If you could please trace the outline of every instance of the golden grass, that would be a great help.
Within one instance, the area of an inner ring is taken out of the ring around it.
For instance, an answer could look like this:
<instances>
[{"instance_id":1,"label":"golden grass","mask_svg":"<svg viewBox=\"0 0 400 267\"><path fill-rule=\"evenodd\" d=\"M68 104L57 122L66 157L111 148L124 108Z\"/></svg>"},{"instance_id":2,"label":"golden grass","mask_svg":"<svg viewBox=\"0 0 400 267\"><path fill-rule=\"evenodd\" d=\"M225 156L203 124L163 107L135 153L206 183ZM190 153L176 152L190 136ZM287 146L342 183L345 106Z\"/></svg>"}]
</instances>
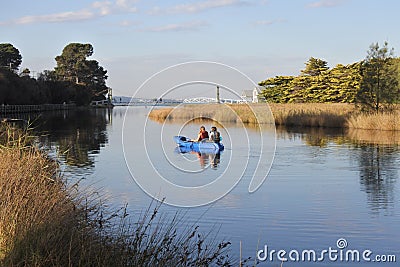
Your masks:
<instances>
[{"instance_id":1,"label":"golden grass","mask_svg":"<svg viewBox=\"0 0 400 267\"><path fill-rule=\"evenodd\" d=\"M353 105L345 104L330 104L312 103L302 104L270 104L270 106L274 116L276 125L311 127L319 127L340 128L344 126L347 119L355 109Z\"/></svg>"},{"instance_id":2,"label":"golden grass","mask_svg":"<svg viewBox=\"0 0 400 267\"><path fill-rule=\"evenodd\" d=\"M347 127L349 128L369 130L378 130L376 129L383 130L396 131L400 131L400 120L399 118L400 114L400 110L395 110L391 112L371 113L363 113L355 114L349 117L347 121Z\"/></svg>"},{"instance_id":3,"label":"golden grass","mask_svg":"<svg viewBox=\"0 0 400 267\"><path fill-rule=\"evenodd\" d=\"M15 135L11 128L0 131L0 141L4 141L0 147L0 266L151 266L196 266L221 265L231 260L224 254L230 242L217 242L199 233L197 226L192 229L186 228L178 232L178 227L182 220L177 214L171 219L155 219L161 204L157 204L153 212L149 208L132 222L126 212L126 207L119 210L111 210L107 209L98 193L88 191L81 193L76 185L68 186L59 174L56 162L50 159L42 152L23 142L27 138ZM19 141L20 147L16 146Z\"/></svg>"},{"instance_id":4,"label":"golden grass","mask_svg":"<svg viewBox=\"0 0 400 267\"><path fill-rule=\"evenodd\" d=\"M166 120L171 121L182 121L206 119L222 123L225 122L235 123L256 124L258 123L263 124L273 123L273 118L269 110L268 106L264 105L227 104L199 104L197 105L185 105L174 108L167 108L155 109L150 112L149 118L156 121L161 122Z\"/></svg>"},{"instance_id":5,"label":"golden grass","mask_svg":"<svg viewBox=\"0 0 400 267\"><path fill-rule=\"evenodd\" d=\"M236 123L241 122L248 124L269 124L274 123L279 126L317 127L336 128L370 129L377 130L400 130L400 107L391 112L371 113L362 113L357 110L354 105L339 103L330 103L278 104L269 104L269 108L264 104L216 104L190 105L180 106L176 108L164 108L152 110L149 116L152 120L162 122L166 120L171 121L210 119L220 123L227 122ZM271 115L270 110L272 111L273 117Z\"/></svg>"}]
</instances>

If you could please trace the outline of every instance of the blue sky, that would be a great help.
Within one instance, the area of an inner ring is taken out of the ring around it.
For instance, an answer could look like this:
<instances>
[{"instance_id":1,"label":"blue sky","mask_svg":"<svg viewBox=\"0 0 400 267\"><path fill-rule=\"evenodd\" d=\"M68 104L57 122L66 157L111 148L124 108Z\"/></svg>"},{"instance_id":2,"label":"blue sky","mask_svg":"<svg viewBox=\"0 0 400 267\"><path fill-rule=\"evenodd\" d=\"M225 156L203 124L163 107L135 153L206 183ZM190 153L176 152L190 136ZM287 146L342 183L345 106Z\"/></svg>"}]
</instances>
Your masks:
<instances>
[{"instance_id":1,"label":"blue sky","mask_svg":"<svg viewBox=\"0 0 400 267\"><path fill-rule=\"evenodd\" d=\"M215 61L230 65L242 71L256 82L277 75L297 75L310 56L326 60L331 68L339 63L347 64L364 59L370 43L388 41L390 46L395 48L396 57L400 48L399 13L400 1L392 0L236 0L201 0L197 1L181 0L162 1L128 0L71 0L9 1L1 0L0 19L0 43L10 42L19 49L23 57L22 67L38 72L55 67L55 56L60 54L65 45L72 42L91 43L94 47L94 54L92 58L98 60L103 67L108 70L108 84L117 95L131 95L143 81L156 72L171 65L194 60Z\"/></svg>"}]
</instances>

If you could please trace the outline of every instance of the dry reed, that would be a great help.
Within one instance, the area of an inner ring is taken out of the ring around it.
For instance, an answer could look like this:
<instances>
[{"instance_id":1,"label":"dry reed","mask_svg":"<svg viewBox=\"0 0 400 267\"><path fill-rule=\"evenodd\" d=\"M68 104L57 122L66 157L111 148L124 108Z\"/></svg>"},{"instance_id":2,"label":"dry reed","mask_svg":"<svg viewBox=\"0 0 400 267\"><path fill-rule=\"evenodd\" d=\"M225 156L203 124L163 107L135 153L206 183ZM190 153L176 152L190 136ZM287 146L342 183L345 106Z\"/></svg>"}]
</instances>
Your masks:
<instances>
[{"instance_id":1,"label":"dry reed","mask_svg":"<svg viewBox=\"0 0 400 267\"><path fill-rule=\"evenodd\" d=\"M264 124L273 123L273 117L267 105L258 105L236 104L202 104L198 105L185 105L174 108L167 108L155 109L150 112L149 117L150 119L161 122L167 120L171 121L178 120L183 121L205 119L213 120L219 122L241 123L250 124Z\"/></svg>"},{"instance_id":2,"label":"dry reed","mask_svg":"<svg viewBox=\"0 0 400 267\"><path fill-rule=\"evenodd\" d=\"M270 104L270 106L274 116L276 125L294 126L311 127L319 127L340 128L344 126L347 119L354 110L354 106L347 104L330 104L312 103L302 104Z\"/></svg>"},{"instance_id":3,"label":"dry reed","mask_svg":"<svg viewBox=\"0 0 400 267\"><path fill-rule=\"evenodd\" d=\"M149 115L150 118L156 121L162 122L166 120L172 121L176 121L200 119L211 119L220 122L230 122L235 123L242 122L246 124L263 124L274 123L278 126L284 126L340 128L366 129L381 130L400 130L400 107L390 112L372 113L362 113L357 110L354 105L338 103L315 103L277 104L273 103L268 106L264 104L245 104L219 105L215 104L193 105L180 106L176 108L164 108L152 110ZM272 111L272 117L270 110Z\"/></svg>"},{"instance_id":4,"label":"dry reed","mask_svg":"<svg viewBox=\"0 0 400 267\"><path fill-rule=\"evenodd\" d=\"M378 129L383 130L396 131L400 131L400 120L399 118L400 114L400 110L395 110L390 112L370 113L363 113L355 114L349 117L347 121L347 127L350 128L369 130L376 130Z\"/></svg>"}]
</instances>

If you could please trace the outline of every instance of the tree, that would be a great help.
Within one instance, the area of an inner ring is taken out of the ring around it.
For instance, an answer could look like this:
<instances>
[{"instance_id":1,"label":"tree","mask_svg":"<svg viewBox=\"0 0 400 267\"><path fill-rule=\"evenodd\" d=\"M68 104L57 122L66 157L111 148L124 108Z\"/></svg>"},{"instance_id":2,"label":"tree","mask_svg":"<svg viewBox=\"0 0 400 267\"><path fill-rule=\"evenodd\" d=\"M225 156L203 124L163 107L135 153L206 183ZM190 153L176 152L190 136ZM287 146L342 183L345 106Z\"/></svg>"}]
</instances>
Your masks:
<instances>
[{"instance_id":1,"label":"tree","mask_svg":"<svg viewBox=\"0 0 400 267\"><path fill-rule=\"evenodd\" d=\"M48 70L44 70L44 71L38 74L38 76L37 81L42 82L54 81L58 81L57 76L55 72L56 71Z\"/></svg>"},{"instance_id":2,"label":"tree","mask_svg":"<svg viewBox=\"0 0 400 267\"><path fill-rule=\"evenodd\" d=\"M93 54L93 48L91 44L69 43L63 50L61 55L56 57L55 59L57 63L55 70L56 73L61 79L71 81L75 81L78 85L82 77L82 73L86 59Z\"/></svg>"},{"instance_id":3,"label":"tree","mask_svg":"<svg viewBox=\"0 0 400 267\"><path fill-rule=\"evenodd\" d=\"M18 49L13 46L12 44L8 43L1 43L0 46L0 67L4 68L8 68L13 71L16 72L19 68L22 62L22 57Z\"/></svg>"},{"instance_id":4,"label":"tree","mask_svg":"<svg viewBox=\"0 0 400 267\"><path fill-rule=\"evenodd\" d=\"M108 78L106 74L108 72L95 60L87 60L87 58L93 54L93 46L90 44L70 43L64 48L61 55L56 57L57 64L55 71L56 76L65 81L73 82L78 85L84 86L89 92L92 99L104 99L104 95L107 91L106 80Z\"/></svg>"},{"instance_id":5,"label":"tree","mask_svg":"<svg viewBox=\"0 0 400 267\"><path fill-rule=\"evenodd\" d=\"M360 67L361 63L357 62L349 65L343 65L339 64L335 67L331 69L322 71L319 75L279 76L262 81L258 84L266 87L260 94L269 102L281 103L304 102L312 102L325 103L327 102L354 103L361 82Z\"/></svg>"},{"instance_id":6,"label":"tree","mask_svg":"<svg viewBox=\"0 0 400 267\"><path fill-rule=\"evenodd\" d=\"M383 47L379 47L378 43L371 44L366 57L361 66L361 71L362 79L356 100L364 109L371 109L378 112L381 108L396 102L399 101L398 73L396 61L393 57L394 53L394 48L389 49L386 41Z\"/></svg>"},{"instance_id":7,"label":"tree","mask_svg":"<svg viewBox=\"0 0 400 267\"><path fill-rule=\"evenodd\" d=\"M329 68L326 61L312 57L306 62L306 66L304 70L301 70L302 75L317 76L321 74L325 71L329 69Z\"/></svg>"},{"instance_id":8,"label":"tree","mask_svg":"<svg viewBox=\"0 0 400 267\"><path fill-rule=\"evenodd\" d=\"M99 64L96 60L86 60L82 69L82 73L81 82L90 88L92 94L95 99L100 100L103 96L108 91L108 87L106 85L107 74L106 76L107 71L101 66Z\"/></svg>"}]
</instances>

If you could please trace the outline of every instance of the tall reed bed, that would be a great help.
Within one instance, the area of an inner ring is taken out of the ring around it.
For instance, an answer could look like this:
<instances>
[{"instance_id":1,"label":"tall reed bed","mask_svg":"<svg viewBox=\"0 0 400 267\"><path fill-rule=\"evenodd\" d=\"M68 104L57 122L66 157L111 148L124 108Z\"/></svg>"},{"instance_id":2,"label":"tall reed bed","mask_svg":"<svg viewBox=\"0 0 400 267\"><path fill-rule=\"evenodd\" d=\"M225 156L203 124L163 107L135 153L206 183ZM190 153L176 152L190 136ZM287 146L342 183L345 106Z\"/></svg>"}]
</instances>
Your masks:
<instances>
[{"instance_id":1,"label":"tall reed bed","mask_svg":"<svg viewBox=\"0 0 400 267\"><path fill-rule=\"evenodd\" d=\"M370 113L362 113L354 114L348 118L347 123L347 127L350 128L369 130L375 130L377 129L395 131L400 131L400 110L398 109L393 111L388 112Z\"/></svg>"},{"instance_id":2,"label":"tall reed bed","mask_svg":"<svg viewBox=\"0 0 400 267\"><path fill-rule=\"evenodd\" d=\"M119 210L111 210L103 203L101 195L92 191L81 192L76 184L70 185L60 176L57 163L49 158L42 152L25 142L28 136L14 135L13 129L1 129L0 138L3 142L0 148L0 266L199 266L231 266L231 259L226 255L230 242L217 242L211 236L215 233L201 234L197 227L181 229L182 218L178 213L170 219L164 216L159 216L158 212L161 204L154 204L136 218L129 217L125 206Z\"/></svg>"},{"instance_id":3,"label":"tall reed bed","mask_svg":"<svg viewBox=\"0 0 400 267\"><path fill-rule=\"evenodd\" d=\"M274 123L279 126L317 127L336 128L371 129L376 130L400 130L400 106L390 112L370 113L363 113L358 111L354 105L339 103L311 103L279 104L273 103L268 105L264 104L231 104L233 105L219 104L189 105L173 108L164 108L152 110L148 117L156 121L175 120L186 120L206 118L222 122L241 122L249 124L263 124Z\"/></svg>"},{"instance_id":4,"label":"tall reed bed","mask_svg":"<svg viewBox=\"0 0 400 267\"><path fill-rule=\"evenodd\" d=\"M303 104L297 103L299 104L270 104L270 106L274 116L276 125L292 126L321 127L340 128L345 126L346 121L355 110L354 106L347 104L331 104L311 103Z\"/></svg>"},{"instance_id":5,"label":"tall reed bed","mask_svg":"<svg viewBox=\"0 0 400 267\"><path fill-rule=\"evenodd\" d=\"M210 119L219 122L242 123L255 124L259 123L262 124L273 123L273 117L267 105L257 105L235 104L200 104L198 105L184 105L173 108L166 108L154 109L150 112L149 117L154 120L161 122L167 120L172 121L177 120L184 121L200 119Z\"/></svg>"}]
</instances>

